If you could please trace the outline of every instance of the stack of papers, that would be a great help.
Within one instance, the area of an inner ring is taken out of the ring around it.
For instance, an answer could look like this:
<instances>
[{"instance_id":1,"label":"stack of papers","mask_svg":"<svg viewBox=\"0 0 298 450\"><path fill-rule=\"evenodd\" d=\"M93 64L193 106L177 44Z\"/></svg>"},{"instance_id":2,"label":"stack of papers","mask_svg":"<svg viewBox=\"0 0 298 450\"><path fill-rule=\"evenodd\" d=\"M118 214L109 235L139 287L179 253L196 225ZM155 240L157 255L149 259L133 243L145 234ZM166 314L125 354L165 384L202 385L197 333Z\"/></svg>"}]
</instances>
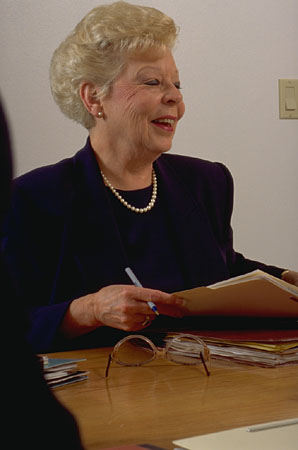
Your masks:
<instances>
[{"instance_id":1,"label":"stack of papers","mask_svg":"<svg viewBox=\"0 0 298 450\"><path fill-rule=\"evenodd\" d=\"M276 367L289 364L298 364L298 330L281 330L223 331L190 331L189 334L193 334L204 340L210 350L211 355L211 359L215 360L232 361L232 362L258 366L263 367ZM176 346L175 351L182 353L193 353L198 351L195 342L183 341ZM165 342L181 333L173 332L166 334Z\"/></svg>"},{"instance_id":2,"label":"stack of papers","mask_svg":"<svg viewBox=\"0 0 298 450\"><path fill-rule=\"evenodd\" d=\"M220 282L206 287L200 287L175 293L180 297L184 298L190 315L199 316L201 321L214 322L220 317L222 325L232 319L234 326L239 322L239 329L244 318L253 330L260 321L279 321L294 329L281 330L247 331L194 331L196 335L202 337L210 349L212 359L231 360L238 363L243 363L269 367L298 363L298 287L279 279L260 270L256 270L249 273ZM188 342L182 342L177 351L181 352L186 351L191 352L195 351L195 344ZM167 335L167 339L177 334L172 333Z\"/></svg>"},{"instance_id":3,"label":"stack of papers","mask_svg":"<svg viewBox=\"0 0 298 450\"><path fill-rule=\"evenodd\" d=\"M71 359L53 358L49 358L46 356L42 356L41 359L43 366L44 376L47 383L51 388L53 388L86 380L88 377L88 372L77 369L77 362L83 361L85 359Z\"/></svg>"}]
</instances>

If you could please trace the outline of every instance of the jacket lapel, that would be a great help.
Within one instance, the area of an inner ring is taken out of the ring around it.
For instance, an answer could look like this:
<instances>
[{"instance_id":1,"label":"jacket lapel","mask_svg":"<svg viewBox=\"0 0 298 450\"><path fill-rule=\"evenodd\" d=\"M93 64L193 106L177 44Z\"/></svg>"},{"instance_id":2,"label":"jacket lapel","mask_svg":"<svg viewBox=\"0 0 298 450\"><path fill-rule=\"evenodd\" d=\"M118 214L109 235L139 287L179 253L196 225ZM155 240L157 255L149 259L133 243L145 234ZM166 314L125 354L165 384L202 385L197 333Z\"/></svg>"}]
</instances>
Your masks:
<instances>
[{"instance_id":1,"label":"jacket lapel","mask_svg":"<svg viewBox=\"0 0 298 450\"><path fill-rule=\"evenodd\" d=\"M95 291L104 286L111 284L124 283L128 282L127 276L124 271L126 265L126 256L122 246L118 228L113 216L111 207L95 156L88 140L87 146L74 157L74 164L76 195L71 216L72 242L77 262L81 269L88 291Z\"/></svg>"},{"instance_id":2,"label":"jacket lapel","mask_svg":"<svg viewBox=\"0 0 298 450\"><path fill-rule=\"evenodd\" d=\"M200 199L200 192L191 192L188 184L179 173L178 169L165 158L162 155L156 162L157 173L159 174L158 181L159 190L158 195L162 196L163 202L166 206L168 215L171 217L171 223L176 236L177 250L184 269L184 279L186 280L187 288L191 288L201 285L209 285L218 280L228 278L228 273L224 260L222 256L220 247L214 235L202 201Z\"/></svg>"}]
</instances>

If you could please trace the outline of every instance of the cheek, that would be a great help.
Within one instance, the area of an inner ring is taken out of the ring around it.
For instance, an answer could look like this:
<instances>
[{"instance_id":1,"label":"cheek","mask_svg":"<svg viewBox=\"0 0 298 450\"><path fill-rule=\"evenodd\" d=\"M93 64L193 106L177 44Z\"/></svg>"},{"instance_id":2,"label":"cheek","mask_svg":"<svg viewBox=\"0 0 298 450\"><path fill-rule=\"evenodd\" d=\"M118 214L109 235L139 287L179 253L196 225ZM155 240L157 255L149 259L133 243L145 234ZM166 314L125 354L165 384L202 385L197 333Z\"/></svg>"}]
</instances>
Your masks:
<instances>
[{"instance_id":1,"label":"cheek","mask_svg":"<svg viewBox=\"0 0 298 450\"><path fill-rule=\"evenodd\" d=\"M124 116L124 120L128 126L133 128L135 132L136 131L144 129L144 123L146 122L145 117L142 110L141 105L137 105L133 102L130 103L126 103L124 109L123 108Z\"/></svg>"},{"instance_id":2,"label":"cheek","mask_svg":"<svg viewBox=\"0 0 298 450\"><path fill-rule=\"evenodd\" d=\"M178 120L180 120L183 116L185 112L185 104L182 100L179 105L178 112Z\"/></svg>"},{"instance_id":3,"label":"cheek","mask_svg":"<svg viewBox=\"0 0 298 450\"><path fill-rule=\"evenodd\" d=\"M132 88L130 89L124 89L119 92L118 101L118 105L122 105L122 109L127 116L135 120L142 120L142 119L148 111L148 100L145 95L136 88Z\"/></svg>"},{"instance_id":4,"label":"cheek","mask_svg":"<svg viewBox=\"0 0 298 450\"><path fill-rule=\"evenodd\" d=\"M138 115L140 120L144 119L148 119L148 117L151 117L154 110L154 103L151 98L147 98L147 96L145 95L136 95L132 97L127 101L127 110L128 110L136 115Z\"/></svg>"},{"instance_id":5,"label":"cheek","mask_svg":"<svg viewBox=\"0 0 298 450\"><path fill-rule=\"evenodd\" d=\"M124 111L125 117L124 119L128 127L133 131L134 135L139 135L143 137L148 134L149 129L150 115L150 111L148 111L148 103L142 99L138 99L138 101L133 100L133 101L126 102Z\"/></svg>"},{"instance_id":6,"label":"cheek","mask_svg":"<svg viewBox=\"0 0 298 450\"><path fill-rule=\"evenodd\" d=\"M151 116L153 112L157 106L160 102L160 98L151 92L143 86L134 86L127 88L123 89L119 92L120 96L120 100L125 106L126 110L134 113L144 117L147 116Z\"/></svg>"}]
</instances>

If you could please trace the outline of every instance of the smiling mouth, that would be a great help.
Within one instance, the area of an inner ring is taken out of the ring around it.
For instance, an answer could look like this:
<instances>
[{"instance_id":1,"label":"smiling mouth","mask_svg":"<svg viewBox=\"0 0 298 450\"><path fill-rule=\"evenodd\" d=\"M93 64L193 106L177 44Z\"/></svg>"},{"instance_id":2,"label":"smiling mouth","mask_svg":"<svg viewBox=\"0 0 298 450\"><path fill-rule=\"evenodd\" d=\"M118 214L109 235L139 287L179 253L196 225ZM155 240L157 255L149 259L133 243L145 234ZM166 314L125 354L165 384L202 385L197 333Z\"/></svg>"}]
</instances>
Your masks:
<instances>
[{"instance_id":1,"label":"smiling mouth","mask_svg":"<svg viewBox=\"0 0 298 450\"><path fill-rule=\"evenodd\" d=\"M169 132L172 132L174 129L175 119L169 118L157 118L159 119L154 119L151 123L156 126L160 128Z\"/></svg>"}]
</instances>

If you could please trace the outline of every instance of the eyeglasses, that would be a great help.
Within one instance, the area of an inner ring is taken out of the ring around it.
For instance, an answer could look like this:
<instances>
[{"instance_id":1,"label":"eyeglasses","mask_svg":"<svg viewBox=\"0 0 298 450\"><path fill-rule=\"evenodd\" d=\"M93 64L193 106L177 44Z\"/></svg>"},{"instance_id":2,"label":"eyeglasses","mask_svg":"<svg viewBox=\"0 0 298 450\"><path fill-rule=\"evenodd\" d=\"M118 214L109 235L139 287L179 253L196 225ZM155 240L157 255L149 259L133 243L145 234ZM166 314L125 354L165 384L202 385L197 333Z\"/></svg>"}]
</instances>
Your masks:
<instances>
[{"instance_id":1,"label":"eyeglasses","mask_svg":"<svg viewBox=\"0 0 298 450\"><path fill-rule=\"evenodd\" d=\"M210 352L206 344L199 338L190 334L182 334L169 340L164 348L157 348L153 342L145 336L139 335L130 335L124 338L117 343L109 357L104 377L108 377L110 366L112 361L124 366L142 366L158 358L165 358L175 363L189 366L202 364L208 377L210 373L208 366L210 359Z\"/></svg>"}]
</instances>

